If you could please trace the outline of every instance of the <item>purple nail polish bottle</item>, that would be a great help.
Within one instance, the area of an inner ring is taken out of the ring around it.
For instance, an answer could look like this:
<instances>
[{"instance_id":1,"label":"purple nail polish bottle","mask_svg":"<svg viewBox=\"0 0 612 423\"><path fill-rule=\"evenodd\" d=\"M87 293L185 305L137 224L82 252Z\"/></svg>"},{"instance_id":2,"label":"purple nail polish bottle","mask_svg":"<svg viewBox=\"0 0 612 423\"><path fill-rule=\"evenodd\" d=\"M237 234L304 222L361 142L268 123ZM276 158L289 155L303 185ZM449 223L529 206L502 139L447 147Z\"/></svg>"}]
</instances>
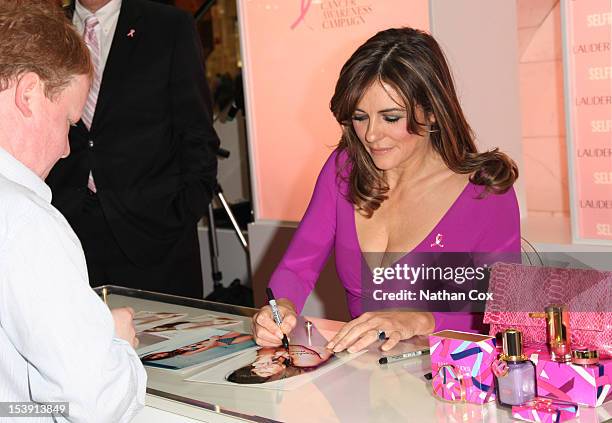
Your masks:
<instances>
[{"instance_id":1,"label":"purple nail polish bottle","mask_svg":"<svg viewBox=\"0 0 612 423\"><path fill-rule=\"evenodd\" d=\"M536 397L536 377L535 366L523 353L522 333L518 330L514 329L509 329L503 332L502 346L503 344L503 354L499 357L507 366L507 370L498 376L496 378L497 398L500 405L508 406L519 405Z\"/></svg>"}]
</instances>

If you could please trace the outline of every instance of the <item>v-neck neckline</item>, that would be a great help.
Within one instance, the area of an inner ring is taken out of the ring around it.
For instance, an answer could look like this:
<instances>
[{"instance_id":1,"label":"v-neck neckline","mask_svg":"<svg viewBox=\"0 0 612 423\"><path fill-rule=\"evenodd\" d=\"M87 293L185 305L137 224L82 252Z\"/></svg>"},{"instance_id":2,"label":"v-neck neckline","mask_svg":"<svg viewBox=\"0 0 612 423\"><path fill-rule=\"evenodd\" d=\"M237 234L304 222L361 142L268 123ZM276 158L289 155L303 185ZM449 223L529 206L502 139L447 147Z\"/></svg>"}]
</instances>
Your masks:
<instances>
[{"instance_id":1,"label":"v-neck neckline","mask_svg":"<svg viewBox=\"0 0 612 423\"><path fill-rule=\"evenodd\" d=\"M393 266L421 247L423 243L431 237L431 235L437 231L442 223L457 206L468 190L473 185L471 181L468 182L447 210L427 235L417 244L413 248L391 263L390 266ZM361 247L356 226L356 220L355 216L356 212L353 207L352 214L352 221L353 235L361 256L364 261L365 259L365 254ZM383 254L393 253L385 251Z\"/></svg>"}]
</instances>

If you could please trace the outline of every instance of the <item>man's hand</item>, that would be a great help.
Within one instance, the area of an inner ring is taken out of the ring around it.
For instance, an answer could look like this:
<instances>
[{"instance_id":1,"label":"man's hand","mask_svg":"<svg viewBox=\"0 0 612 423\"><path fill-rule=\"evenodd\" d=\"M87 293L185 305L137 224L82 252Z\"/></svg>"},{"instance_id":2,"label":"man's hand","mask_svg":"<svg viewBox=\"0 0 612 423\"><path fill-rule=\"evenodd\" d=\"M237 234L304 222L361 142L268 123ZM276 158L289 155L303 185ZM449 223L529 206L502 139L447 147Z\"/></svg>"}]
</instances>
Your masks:
<instances>
[{"instance_id":1,"label":"man's hand","mask_svg":"<svg viewBox=\"0 0 612 423\"><path fill-rule=\"evenodd\" d=\"M111 312L115 325L115 330L117 337L126 341L135 349L138 345L139 341L136 337L135 328L133 322L134 310L130 307L125 307L123 308L112 309Z\"/></svg>"}]
</instances>

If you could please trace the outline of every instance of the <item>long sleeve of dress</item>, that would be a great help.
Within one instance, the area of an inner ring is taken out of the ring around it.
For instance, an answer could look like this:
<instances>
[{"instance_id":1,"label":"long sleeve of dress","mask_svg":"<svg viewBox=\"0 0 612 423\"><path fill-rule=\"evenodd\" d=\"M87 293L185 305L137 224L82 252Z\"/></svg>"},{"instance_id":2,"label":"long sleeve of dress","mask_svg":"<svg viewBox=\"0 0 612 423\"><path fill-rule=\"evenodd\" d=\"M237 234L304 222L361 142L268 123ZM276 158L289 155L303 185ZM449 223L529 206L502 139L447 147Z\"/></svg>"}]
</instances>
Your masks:
<instances>
[{"instance_id":1,"label":"long sleeve of dress","mask_svg":"<svg viewBox=\"0 0 612 423\"><path fill-rule=\"evenodd\" d=\"M334 243L336 228L336 204L338 196L338 186L336 182L336 170L335 161L338 154L334 153L330 156L319 174L311 200L291 242L280 263L271 277L269 285L277 298L289 298L296 306L298 313L301 311L308 296L313 289L318 277L330 254Z\"/></svg>"}]
</instances>

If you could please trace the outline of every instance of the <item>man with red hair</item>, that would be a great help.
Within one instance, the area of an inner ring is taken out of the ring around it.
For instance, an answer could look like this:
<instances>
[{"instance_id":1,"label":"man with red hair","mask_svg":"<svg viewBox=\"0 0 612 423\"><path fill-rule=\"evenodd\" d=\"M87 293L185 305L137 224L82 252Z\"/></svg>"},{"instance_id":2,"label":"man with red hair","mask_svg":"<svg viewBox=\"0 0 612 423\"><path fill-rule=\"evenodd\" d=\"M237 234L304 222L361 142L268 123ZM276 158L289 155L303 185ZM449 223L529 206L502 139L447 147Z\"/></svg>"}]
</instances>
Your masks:
<instances>
[{"instance_id":1,"label":"man with red hair","mask_svg":"<svg viewBox=\"0 0 612 423\"><path fill-rule=\"evenodd\" d=\"M89 286L84 254L78 239L64 218L51 204L51 192L44 179L57 161L69 154L68 131L80 118L92 80L92 66L87 48L79 36L51 2L38 0L0 0L0 148L0 403L67 403L67 408L57 408L53 421L94 422L128 422L144 404L146 374L133 348L137 343L132 320L133 310L126 308L110 311ZM19 422L30 421L19 414Z\"/></svg>"}]
</instances>

